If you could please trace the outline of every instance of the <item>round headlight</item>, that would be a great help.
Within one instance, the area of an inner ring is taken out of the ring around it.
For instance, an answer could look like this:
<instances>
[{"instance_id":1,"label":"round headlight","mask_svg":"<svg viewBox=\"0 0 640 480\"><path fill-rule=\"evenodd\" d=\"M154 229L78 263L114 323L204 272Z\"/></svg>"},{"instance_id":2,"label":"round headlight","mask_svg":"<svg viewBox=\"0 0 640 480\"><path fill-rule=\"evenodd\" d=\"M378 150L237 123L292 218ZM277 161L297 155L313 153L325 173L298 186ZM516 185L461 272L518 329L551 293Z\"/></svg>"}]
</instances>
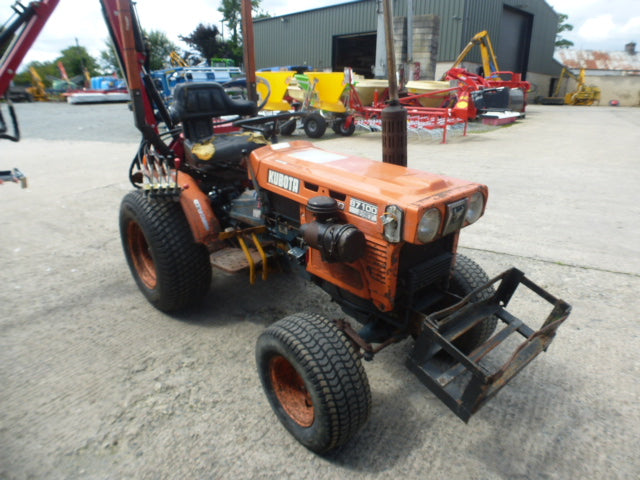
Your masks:
<instances>
[{"instance_id":1,"label":"round headlight","mask_svg":"<svg viewBox=\"0 0 640 480\"><path fill-rule=\"evenodd\" d=\"M431 241L438 233L441 221L441 212L436 208L431 208L424 213L419 223L417 237L420 242L427 243Z\"/></svg>"},{"instance_id":2,"label":"round headlight","mask_svg":"<svg viewBox=\"0 0 640 480\"><path fill-rule=\"evenodd\" d=\"M470 197L467 211L465 217L466 222L469 224L476 222L480 217L482 213L484 206L484 198L481 192L476 192Z\"/></svg>"}]
</instances>

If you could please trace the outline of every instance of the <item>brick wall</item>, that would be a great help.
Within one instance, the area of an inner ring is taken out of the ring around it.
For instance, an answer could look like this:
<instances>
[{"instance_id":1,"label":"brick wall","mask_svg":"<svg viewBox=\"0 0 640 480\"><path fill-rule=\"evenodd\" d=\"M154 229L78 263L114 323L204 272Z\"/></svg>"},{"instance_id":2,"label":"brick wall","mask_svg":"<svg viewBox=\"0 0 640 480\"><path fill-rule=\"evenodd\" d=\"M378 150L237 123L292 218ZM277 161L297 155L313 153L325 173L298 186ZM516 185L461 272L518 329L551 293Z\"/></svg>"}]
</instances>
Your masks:
<instances>
[{"instance_id":1,"label":"brick wall","mask_svg":"<svg viewBox=\"0 0 640 480\"><path fill-rule=\"evenodd\" d=\"M435 15L424 15L413 17L413 56L414 68L411 70L417 72L416 61L420 64L419 72L421 80L435 80L436 65L439 42L439 17Z\"/></svg>"}]
</instances>

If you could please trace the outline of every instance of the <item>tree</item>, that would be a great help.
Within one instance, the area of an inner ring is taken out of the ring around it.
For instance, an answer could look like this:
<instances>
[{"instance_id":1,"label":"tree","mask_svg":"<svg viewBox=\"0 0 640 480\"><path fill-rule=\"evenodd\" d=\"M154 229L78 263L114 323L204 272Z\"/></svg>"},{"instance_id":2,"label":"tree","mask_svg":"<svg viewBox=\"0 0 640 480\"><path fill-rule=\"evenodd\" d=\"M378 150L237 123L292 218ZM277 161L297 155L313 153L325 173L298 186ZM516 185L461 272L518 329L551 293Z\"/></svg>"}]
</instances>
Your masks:
<instances>
[{"instance_id":1,"label":"tree","mask_svg":"<svg viewBox=\"0 0 640 480\"><path fill-rule=\"evenodd\" d=\"M118 72L122 77L122 72L120 71L120 67L118 61L114 44L111 38L109 36L104 42L106 49L100 51L100 59L99 59L101 70L105 73L110 74Z\"/></svg>"},{"instance_id":2,"label":"tree","mask_svg":"<svg viewBox=\"0 0 640 480\"><path fill-rule=\"evenodd\" d=\"M55 61L40 62L38 61L31 61L22 72L17 74L14 78L15 85L32 85L33 83L29 69L33 67L41 78L47 88L52 86L52 80L57 79L61 76Z\"/></svg>"},{"instance_id":3,"label":"tree","mask_svg":"<svg viewBox=\"0 0 640 480\"><path fill-rule=\"evenodd\" d=\"M39 75L47 87L62 88L61 86L72 89L83 84L84 71L85 67L91 77L98 73L98 63L87 51L85 47L77 46L70 46L61 51L61 55L54 60L45 62L33 61L28 64L25 70L18 74L14 79L15 85L28 85L33 83L29 69L33 67ZM67 74L73 83L69 84L60 80L62 76L58 66L60 61L63 65Z\"/></svg>"},{"instance_id":4,"label":"tree","mask_svg":"<svg viewBox=\"0 0 640 480\"><path fill-rule=\"evenodd\" d=\"M197 51L204 59L208 60L214 57L219 57L226 56L220 53L225 49L224 43L221 38L218 28L213 25L207 25L200 23L192 33L187 36L179 35L179 38Z\"/></svg>"},{"instance_id":5,"label":"tree","mask_svg":"<svg viewBox=\"0 0 640 480\"><path fill-rule=\"evenodd\" d=\"M143 34L149 45L150 51L150 69L155 70L162 69L168 63L168 59L172 51L177 51L178 47L174 43L170 41L165 33L157 30L152 30L147 33L144 29Z\"/></svg>"},{"instance_id":6,"label":"tree","mask_svg":"<svg viewBox=\"0 0 640 480\"><path fill-rule=\"evenodd\" d=\"M568 15L564 14L558 14L558 25L555 44L556 48L568 48L574 45L572 41L562 38L561 33L567 31L572 31L574 27L572 24L567 23Z\"/></svg>"},{"instance_id":7,"label":"tree","mask_svg":"<svg viewBox=\"0 0 640 480\"><path fill-rule=\"evenodd\" d=\"M168 38L164 32L156 30L147 31L143 29L143 36L150 50L149 57L149 66L150 70L158 70L163 68L169 63L168 59L172 51L177 51L178 47L172 42ZM109 72L120 72L120 68L116 54L116 49L110 37L104 41L106 49L100 52L100 63L103 71Z\"/></svg>"},{"instance_id":8,"label":"tree","mask_svg":"<svg viewBox=\"0 0 640 480\"><path fill-rule=\"evenodd\" d=\"M241 16L242 10L241 0L222 0L221 5L217 10L223 15L223 21L232 33L231 42L235 47L241 45L241 39L237 32L241 26L242 20ZM252 10L258 13L261 1L261 0L251 0ZM266 13L260 13L261 17L270 16Z\"/></svg>"},{"instance_id":9,"label":"tree","mask_svg":"<svg viewBox=\"0 0 640 480\"><path fill-rule=\"evenodd\" d=\"M71 46L61 51L61 56L54 63L62 62L70 78L84 75L85 67L92 77L98 73L98 65L95 59L89 55L85 47L79 46Z\"/></svg>"}]
</instances>

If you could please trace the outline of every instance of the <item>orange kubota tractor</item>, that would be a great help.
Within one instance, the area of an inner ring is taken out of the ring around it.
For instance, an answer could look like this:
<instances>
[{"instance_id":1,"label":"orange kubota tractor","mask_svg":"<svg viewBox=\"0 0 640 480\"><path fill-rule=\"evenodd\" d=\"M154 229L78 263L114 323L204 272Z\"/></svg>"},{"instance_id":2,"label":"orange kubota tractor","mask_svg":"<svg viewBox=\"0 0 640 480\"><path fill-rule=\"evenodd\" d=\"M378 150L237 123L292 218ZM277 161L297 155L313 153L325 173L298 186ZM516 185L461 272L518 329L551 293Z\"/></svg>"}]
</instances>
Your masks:
<instances>
[{"instance_id":1,"label":"orange kubota tractor","mask_svg":"<svg viewBox=\"0 0 640 480\"><path fill-rule=\"evenodd\" d=\"M347 442L369 418L372 395L361 359L370 360L384 347L411 337L416 342L406 364L464 422L551 342L559 325L568 317L570 307L529 280L521 271L512 268L491 280L473 260L456 253L460 232L483 216L489 192L484 185L322 149L304 140L274 144L279 122L287 116L258 117L255 102L231 99L216 82L188 83L176 87L173 104L167 109L148 74L142 33L130 1L103 1L103 9L131 92L135 121L144 138L129 172L135 189L122 199L119 223L124 253L134 279L144 297L159 310L170 312L190 307L211 293L212 264L229 271L248 268L252 283L260 272L263 280L283 265L300 273L330 296L354 321L327 319L313 312L294 313L271 325L259 337L256 348L258 373L268 399L278 419L297 440L312 451L324 453ZM518 286L523 284L552 305L551 312L536 331L504 309ZM525 339L500 367L484 364L487 354L498 347L507 336L516 332ZM243 131L217 134L217 118L231 115L242 117L233 123ZM160 122L167 133L158 134ZM499 321L503 328L493 334Z\"/></svg>"}]
</instances>

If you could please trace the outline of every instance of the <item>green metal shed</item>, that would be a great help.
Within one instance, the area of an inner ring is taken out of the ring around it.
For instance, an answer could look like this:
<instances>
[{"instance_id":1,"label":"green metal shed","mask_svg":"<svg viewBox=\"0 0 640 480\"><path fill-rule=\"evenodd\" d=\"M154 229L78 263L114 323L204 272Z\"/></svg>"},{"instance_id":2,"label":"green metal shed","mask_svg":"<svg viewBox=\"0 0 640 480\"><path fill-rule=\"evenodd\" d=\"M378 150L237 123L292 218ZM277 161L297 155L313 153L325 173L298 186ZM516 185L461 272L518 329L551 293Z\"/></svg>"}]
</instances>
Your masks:
<instances>
[{"instance_id":1,"label":"green metal shed","mask_svg":"<svg viewBox=\"0 0 640 480\"><path fill-rule=\"evenodd\" d=\"M557 76L561 68L553 59L554 45L558 20L557 13L543 0L487 0L412 0L414 16L435 15L439 18L439 31L437 61L441 71L447 68L473 36L483 30L488 30L496 51L501 69L546 76ZM379 2L375 0L359 0L287 15L254 20L257 68L287 65L309 65L316 69L339 69L348 61L358 73L371 76L371 66L375 61L376 34ZM407 0L394 0L394 17L407 17ZM467 58L468 62L480 62L479 52L475 49Z\"/></svg>"}]
</instances>

